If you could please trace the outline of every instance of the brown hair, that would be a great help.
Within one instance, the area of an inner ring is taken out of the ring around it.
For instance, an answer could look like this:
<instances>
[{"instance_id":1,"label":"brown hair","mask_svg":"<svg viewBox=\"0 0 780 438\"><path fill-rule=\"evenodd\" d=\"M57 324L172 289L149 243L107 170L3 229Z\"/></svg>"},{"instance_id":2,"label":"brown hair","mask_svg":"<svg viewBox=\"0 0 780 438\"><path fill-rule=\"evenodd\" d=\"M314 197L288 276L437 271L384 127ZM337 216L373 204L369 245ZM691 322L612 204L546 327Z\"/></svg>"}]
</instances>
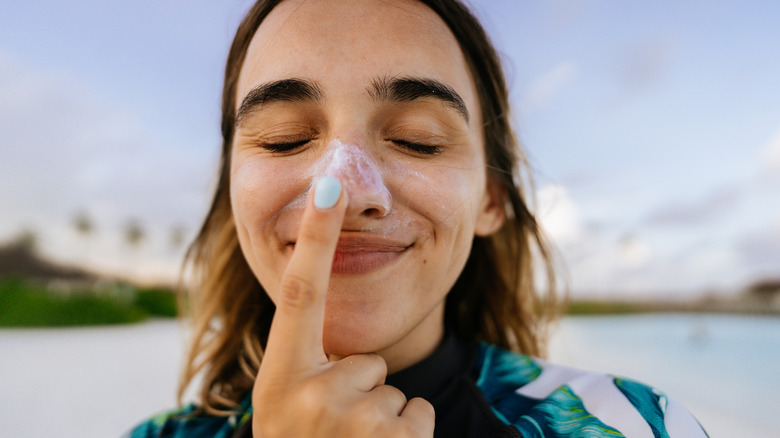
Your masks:
<instances>
[{"instance_id":1,"label":"brown hair","mask_svg":"<svg viewBox=\"0 0 780 438\"><path fill-rule=\"evenodd\" d=\"M481 25L458 0L421 0L441 17L451 30L461 47L477 87L484 125L484 141L489 178L503 189L507 219L501 229L490 237L475 237L468 261L446 300L445 324L466 340L479 340L532 355L543 356L547 325L558 315L555 279L549 250L536 221L526 204L522 186L530 183L526 160L510 125L508 93L498 57ZM179 387L179 399L198 373L203 373L199 394L201 406L207 413L221 415L235 407L251 388L261 360L274 312L274 305L249 268L239 246L229 196L229 171L234 131L237 81L250 43L261 22L281 0L258 0L249 11L239 26L227 59L222 100L222 131L223 141L218 183L210 210L200 231L188 251L187 262L193 273L189 303L193 325L188 354ZM544 292L537 292L534 263L534 252L544 264L547 282Z\"/></svg>"}]
</instances>

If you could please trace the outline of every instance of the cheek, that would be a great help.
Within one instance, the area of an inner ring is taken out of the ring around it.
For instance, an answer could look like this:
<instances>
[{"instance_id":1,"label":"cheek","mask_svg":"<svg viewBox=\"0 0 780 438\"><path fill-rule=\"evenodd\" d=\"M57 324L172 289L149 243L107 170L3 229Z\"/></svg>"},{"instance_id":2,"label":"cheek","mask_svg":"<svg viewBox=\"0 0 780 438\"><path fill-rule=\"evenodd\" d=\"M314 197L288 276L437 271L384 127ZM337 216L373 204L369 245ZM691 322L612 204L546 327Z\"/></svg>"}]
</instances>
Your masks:
<instances>
[{"instance_id":1,"label":"cheek","mask_svg":"<svg viewBox=\"0 0 780 438\"><path fill-rule=\"evenodd\" d=\"M402 175L399 190L407 203L415 210L427 218L435 227L434 232L438 234L457 232L468 233L470 238L473 230L479 198L480 187L484 186L484 181L474 169L461 169L444 166L429 166L416 171L404 170L397 172Z\"/></svg>"},{"instance_id":2,"label":"cheek","mask_svg":"<svg viewBox=\"0 0 780 438\"><path fill-rule=\"evenodd\" d=\"M232 170L230 187L231 191L231 202L237 227L251 233L263 228L283 206L283 192L290 184L286 180L283 172L279 172L271 166L264 165L261 161L249 158L234 166Z\"/></svg>"},{"instance_id":3,"label":"cheek","mask_svg":"<svg viewBox=\"0 0 780 438\"><path fill-rule=\"evenodd\" d=\"M250 268L259 282L274 300L273 291L278 290L277 286L287 262L286 246L280 228L293 228L300 219L306 203L308 182L306 178L300 178L300 169L290 163L283 163L254 156L249 156L233 164L231 170L231 204L241 249Z\"/></svg>"},{"instance_id":4,"label":"cheek","mask_svg":"<svg viewBox=\"0 0 780 438\"><path fill-rule=\"evenodd\" d=\"M278 265L282 261L278 252L285 248L278 231L279 225L299 220L307 199L307 181L293 176L300 174L270 161L249 157L233 167L231 177L231 203L240 244L246 260L261 283L270 275L268 269L278 272L282 267Z\"/></svg>"}]
</instances>

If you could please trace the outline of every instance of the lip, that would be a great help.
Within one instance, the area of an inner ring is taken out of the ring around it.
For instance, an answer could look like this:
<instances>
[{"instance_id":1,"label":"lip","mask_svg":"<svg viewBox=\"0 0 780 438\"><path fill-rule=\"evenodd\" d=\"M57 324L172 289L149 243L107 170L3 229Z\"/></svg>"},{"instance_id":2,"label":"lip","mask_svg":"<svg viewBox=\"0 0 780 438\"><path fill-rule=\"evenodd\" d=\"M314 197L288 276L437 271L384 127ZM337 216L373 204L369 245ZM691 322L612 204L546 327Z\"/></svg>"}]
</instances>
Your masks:
<instances>
[{"instance_id":1,"label":"lip","mask_svg":"<svg viewBox=\"0 0 780 438\"><path fill-rule=\"evenodd\" d=\"M332 263L331 274L355 275L366 274L383 268L393 263L404 255L413 244L381 236L371 235L354 235L342 233L335 251ZM292 242L293 248L296 243Z\"/></svg>"}]
</instances>

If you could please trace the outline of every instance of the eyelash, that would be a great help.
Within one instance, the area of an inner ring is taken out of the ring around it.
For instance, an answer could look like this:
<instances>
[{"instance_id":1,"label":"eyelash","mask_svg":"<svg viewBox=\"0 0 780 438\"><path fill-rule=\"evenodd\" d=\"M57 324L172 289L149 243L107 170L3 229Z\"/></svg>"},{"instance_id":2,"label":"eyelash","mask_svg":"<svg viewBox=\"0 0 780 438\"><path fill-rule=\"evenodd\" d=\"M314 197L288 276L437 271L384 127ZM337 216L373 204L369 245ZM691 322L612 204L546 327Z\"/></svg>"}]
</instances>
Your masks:
<instances>
[{"instance_id":1,"label":"eyelash","mask_svg":"<svg viewBox=\"0 0 780 438\"><path fill-rule=\"evenodd\" d=\"M311 140L307 139L293 142L281 143L265 143L260 145L265 149L271 152L278 153L290 152L308 143Z\"/></svg>"},{"instance_id":2,"label":"eyelash","mask_svg":"<svg viewBox=\"0 0 780 438\"><path fill-rule=\"evenodd\" d=\"M416 153L423 155L435 155L439 154L443 151L440 147L436 146L425 145L407 141L401 140L390 140L395 144Z\"/></svg>"},{"instance_id":3,"label":"eyelash","mask_svg":"<svg viewBox=\"0 0 780 438\"><path fill-rule=\"evenodd\" d=\"M412 152L422 155L435 155L439 154L443 151L440 147L420 144L403 140L391 140L391 142ZM290 152L306 144L311 140L307 139L293 142L279 143L267 143L260 145L265 149L271 152L280 153Z\"/></svg>"}]
</instances>

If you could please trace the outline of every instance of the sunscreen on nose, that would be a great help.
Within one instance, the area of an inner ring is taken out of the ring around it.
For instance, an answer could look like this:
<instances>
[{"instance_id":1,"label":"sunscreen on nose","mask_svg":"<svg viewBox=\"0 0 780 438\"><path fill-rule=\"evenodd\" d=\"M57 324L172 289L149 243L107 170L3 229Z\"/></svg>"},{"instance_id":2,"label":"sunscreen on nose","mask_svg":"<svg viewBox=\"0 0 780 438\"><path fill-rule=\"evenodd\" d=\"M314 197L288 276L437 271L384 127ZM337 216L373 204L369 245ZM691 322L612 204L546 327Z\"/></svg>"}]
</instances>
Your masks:
<instances>
[{"instance_id":1,"label":"sunscreen on nose","mask_svg":"<svg viewBox=\"0 0 780 438\"><path fill-rule=\"evenodd\" d=\"M324 176L319 178L315 186L314 199L314 206L320 209L327 209L333 207L339 200L341 192L341 184L335 177L329 176Z\"/></svg>"},{"instance_id":2,"label":"sunscreen on nose","mask_svg":"<svg viewBox=\"0 0 780 438\"><path fill-rule=\"evenodd\" d=\"M386 211L390 209L392 203L390 194L384 183L381 170L373 158L358 146L341 142L339 138L335 138L329 143L327 151L313 167L313 176L321 175L330 176L338 179L351 200L359 200L367 196L372 199L372 203L382 207Z\"/></svg>"}]
</instances>

